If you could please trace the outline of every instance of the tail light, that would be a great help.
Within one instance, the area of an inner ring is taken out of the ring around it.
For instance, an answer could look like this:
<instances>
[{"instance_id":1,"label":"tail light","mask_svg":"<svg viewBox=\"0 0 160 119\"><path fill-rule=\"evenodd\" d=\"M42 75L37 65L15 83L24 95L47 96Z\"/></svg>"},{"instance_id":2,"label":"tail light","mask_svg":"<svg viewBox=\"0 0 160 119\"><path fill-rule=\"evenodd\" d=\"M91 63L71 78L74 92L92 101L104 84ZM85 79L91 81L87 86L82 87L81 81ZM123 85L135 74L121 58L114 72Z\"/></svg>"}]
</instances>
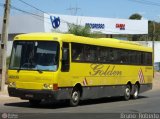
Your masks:
<instances>
[{"instance_id":1,"label":"tail light","mask_svg":"<svg viewBox=\"0 0 160 119\"><path fill-rule=\"evenodd\" d=\"M53 84L53 90L58 90L58 84Z\"/></svg>"}]
</instances>

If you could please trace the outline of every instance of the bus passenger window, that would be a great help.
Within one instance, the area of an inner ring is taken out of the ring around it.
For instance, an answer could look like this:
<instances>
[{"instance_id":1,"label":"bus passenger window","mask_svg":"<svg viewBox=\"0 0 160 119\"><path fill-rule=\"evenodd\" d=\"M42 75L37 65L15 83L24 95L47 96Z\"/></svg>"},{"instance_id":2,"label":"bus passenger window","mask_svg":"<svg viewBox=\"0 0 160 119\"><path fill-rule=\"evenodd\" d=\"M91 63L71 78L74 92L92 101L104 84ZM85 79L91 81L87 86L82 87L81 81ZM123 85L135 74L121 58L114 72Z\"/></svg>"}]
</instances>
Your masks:
<instances>
[{"instance_id":1,"label":"bus passenger window","mask_svg":"<svg viewBox=\"0 0 160 119\"><path fill-rule=\"evenodd\" d=\"M97 47L89 45L85 45L85 53L84 51L85 57L85 61L90 62L96 62L97 60Z\"/></svg>"},{"instance_id":2,"label":"bus passenger window","mask_svg":"<svg viewBox=\"0 0 160 119\"><path fill-rule=\"evenodd\" d=\"M83 52L83 46L80 44L78 44L72 43L72 61L83 61L84 58L82 57L84 57Z\"/></svg>"},{"instance_id":3,"label":"bus passenger window","mask_svg":"<svg viewBox=\"0 0 160 119\"><path fill-rule=\"evenodd\" d=\"M129 64L129 52L126 50L119 50L119 55L120 63L123 64Z\"/></svg>"},{"instance_id":4,"label":"bus passenger window","mask_svg":"<svg viewBox=\"0 0 160 119\"><path fill-rule=\"evenodd\" d=\"M79 61L83 59L83 54L82 49L73 49L72 54L72 60L74 60Z\"/></svg>"},{"instance_id":5,"label":"bus passenger window","mask_svg":"<svg viewBox=\"0 0 160 119\"><path fill-rule=\"evenodd\" d=\"M99 47L99 48L98 52L99 51L98 55L99 53L98 58L98 62L105 63L109 62L108 58L109 60L109 52L108 48Z\"/></svg>"}]
</instances>

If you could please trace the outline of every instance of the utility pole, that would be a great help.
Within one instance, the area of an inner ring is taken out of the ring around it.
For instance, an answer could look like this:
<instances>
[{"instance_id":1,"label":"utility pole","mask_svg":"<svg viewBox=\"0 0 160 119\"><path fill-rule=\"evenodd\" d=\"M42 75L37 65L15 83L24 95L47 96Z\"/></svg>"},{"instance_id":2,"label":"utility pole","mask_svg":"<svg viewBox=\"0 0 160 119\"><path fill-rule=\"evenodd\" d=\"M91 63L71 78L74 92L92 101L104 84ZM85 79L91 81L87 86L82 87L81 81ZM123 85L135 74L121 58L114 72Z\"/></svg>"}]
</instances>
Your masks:
<instances>
[{"instance_id":1,"label":"utility pole","mask_svg":"<svg viewBox=\"0 0 160 119\"><path fill-rule=\"evenodd\" d=\"M5 82L6 78L6 72L7 68L6 64L6 60L7 56L6 58L7 54L6 56L7 48L8 34L9 19L10 7L10 0L5 0L4 10L3 23L2 29L1 40L1 44L2 58L2 72L1 83L0 81L1 85L0 90L3 91L4 91Z\"/></svg>"},{"instance_id":2,"label":"utility pole","mask_svg":"<svg viewBox=\"0 0 160 119\"><path fill-rule=\"evenodd\" d=\"M69 10L71 15L77 15L77 11L81 9L77 7L71 7L66 10Z\"/></svg>"},{"instance_id":3,"label":"utility pole","mask_svg":"<svg viewBox=\"0 0 160 119\"><path fill-rule=\"evenodd\" d=\"M67 9L66 10L70 11L70 14L76 16L79 9L80 10L82 8L78 8L77 4L76 3L76 7L71 7L71 4L70 7Z\"/></svg>"},{"instance_id":4,"label":"utility pole","mask_svg":"<svg viewBox=\"0 0 160 119\"><path fill-rule=\"evenodd\" d=\"M155 32L155 23L156 22L152 21L153 26L152 37L152 44L153 56L153 79L154 77L154 64L155 52L155 47L154 49L155 45L155 38L154 40Z\"/></svg>"}]
</instances>

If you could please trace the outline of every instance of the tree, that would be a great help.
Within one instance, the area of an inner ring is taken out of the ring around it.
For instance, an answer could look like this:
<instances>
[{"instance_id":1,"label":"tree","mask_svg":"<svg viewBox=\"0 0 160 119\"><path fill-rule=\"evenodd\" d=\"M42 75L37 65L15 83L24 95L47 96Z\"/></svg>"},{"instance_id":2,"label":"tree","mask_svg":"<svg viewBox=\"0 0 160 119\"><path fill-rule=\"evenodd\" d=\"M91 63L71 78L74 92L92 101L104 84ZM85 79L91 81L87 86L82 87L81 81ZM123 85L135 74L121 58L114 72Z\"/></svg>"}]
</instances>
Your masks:
<instances>
[{"instance_id":1,"label":"tree","mask_svg":"<svg viewBox=\"0 0 160 119\"><path fill-rule=\"evenodd\" d=\"M132 14L129 18L129 19L136 20L141 20L142 18L142 16L140 14L136 13ZM142 35L132 35L132 40L135 41L139 41L143 40L143 39Z\"/></svg>"},{"instance_id":2,"label":"tree","mask_svg":"<svg viewBox=\"0 0 160 119\"><path fill-rule=\"evenodd\" d=\"M74 34L80 36L84 36L89 37L91 33L91 30L89 26L82 26L73 24L69 24L68 27L69 27L68 32L69 33Z\"/></svg>"},{"instance_id":3,"label":"tree","mask_svg":"<svg viewBox=\"0 0 160 119\"><path fill-rule=\"evenodd\" d=\"M73 24L69 24L68 27L69 27L68 32L69 33L79 36L90 37L95 38L104 37L101 32L91 32L91 30L90 26L85 25L87 26L82 26Z\"/></svg>"},{"instance_id":4,"label":"tree","mask_svg":"<svg viewBox=\"0 0 160 119\"><path fill-rule=\"evenodd\" d=\"M140 14L136 13L132 14L129 18L130 19L137 20L141 20L142 18L142 16Z\"/></svg>"},{"instance_id":5,"label":"tree","mask_svg":"<svg viewBox=\"0 0 160 119\"><path fill-rule=\"evenodd\" d=\"M160 34L159 36L160 32L160 23L159 23L155 21L150 21L149 19L148 24L148 35L149 33L148 39L152 41L154 39L156 41L160 41Z\"/></svg>"},{"instance_id":6,"label":"tree","mask_svg":"<svg viewBox=\"0 0 160 119\"><path fill-rule=\"evenodd\" d=\"M160 32L160 23L158 22L149 20L148 23L148 37L145 35L137 35L127 36L133 41L146 41L144 40L152 41L154 39L156 41L160 41L160 34L159 36ZM128 18L131 19L141 20L142 16L140 14L134 13L136 14L133 14ZM154 34L153 32L154 30Z\"/></svg>"}]
</instances>

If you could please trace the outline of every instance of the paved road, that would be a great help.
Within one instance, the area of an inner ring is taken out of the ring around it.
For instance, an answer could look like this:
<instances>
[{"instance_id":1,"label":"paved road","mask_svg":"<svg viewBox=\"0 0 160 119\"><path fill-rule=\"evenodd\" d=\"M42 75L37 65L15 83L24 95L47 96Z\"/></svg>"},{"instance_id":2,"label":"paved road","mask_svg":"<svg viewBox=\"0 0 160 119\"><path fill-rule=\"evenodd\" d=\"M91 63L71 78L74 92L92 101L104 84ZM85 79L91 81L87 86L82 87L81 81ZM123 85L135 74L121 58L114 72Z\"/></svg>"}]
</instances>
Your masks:
<instances>
[{"instance_id":1,"label":"paved road","mask_svg":"<svg viewBox=\"0 0 160 119\"><path fill-rule=\"evenodd\" d=\"M26 101L15 98L10 99L1 101L0 104L0 112L9 114L8 113L12 114L23 113L23 114L18 114L19 117L23 115L24 117L29 118L38 117L36 118L42 117L47 119L53 117L53 113L56 118L66 117L71 118L71 117L75 118L80 118L89 117L93 119L106 118L107 115L109 118L113 118L115 116L120 118L121 114L124 113L144 113L148 112L152 113L156 113L160 112L160 90L156 89L158 90L154 90L141 94L139 98L140 99L134 100L124 101L120 98L118 97L114 98L110 98L95 100L89 100L81 102L80 106L74 107L69 107L66 103L58 102L57 103L53 102L44 102L38 107L30 107L28 101ZM106 115L106 113L118 113L116 114L108 114ZM33 113L31 114L24 114L25 113ZM48 116L48 113L50 113L51 116ZM14 116L16 115L12 115L10 116ZM159 117L160 119L160 115L158 115ZM59 113L61 114L56 114Z\"/></svg>"}]
</instances>

